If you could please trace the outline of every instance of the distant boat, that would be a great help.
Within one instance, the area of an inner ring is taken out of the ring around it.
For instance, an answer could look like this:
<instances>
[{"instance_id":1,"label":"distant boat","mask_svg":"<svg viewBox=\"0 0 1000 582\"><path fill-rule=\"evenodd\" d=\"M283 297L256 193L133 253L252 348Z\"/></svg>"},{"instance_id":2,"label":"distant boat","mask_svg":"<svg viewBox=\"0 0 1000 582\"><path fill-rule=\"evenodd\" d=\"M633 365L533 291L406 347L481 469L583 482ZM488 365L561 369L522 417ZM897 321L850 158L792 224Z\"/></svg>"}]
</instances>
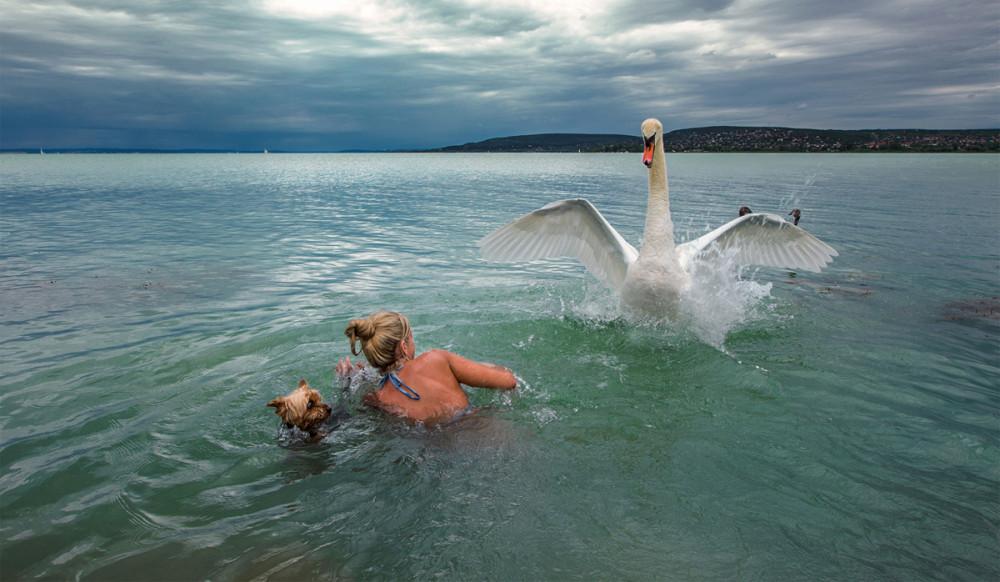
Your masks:
<instances>
[{"instance_id":1,"label":"distant boat","mask_svg":"<svg viewBox=\"0 0 1000 582\"><path fill-rule=\"evenodd\" d=\"M43 154L44 154L43 148L42 150L40 147L40 152L38 153Z\"/></svg>"},{"instance_id":2,"label":"distant boat","mask_svg":"<svg viewBox=\"0 0 1000 582\"><path fill-rule=\"evenodd\" d=\"M269 153L267 149L265 148L263 153L266 154L268 154Z\"/></svg>"}]
</instances>

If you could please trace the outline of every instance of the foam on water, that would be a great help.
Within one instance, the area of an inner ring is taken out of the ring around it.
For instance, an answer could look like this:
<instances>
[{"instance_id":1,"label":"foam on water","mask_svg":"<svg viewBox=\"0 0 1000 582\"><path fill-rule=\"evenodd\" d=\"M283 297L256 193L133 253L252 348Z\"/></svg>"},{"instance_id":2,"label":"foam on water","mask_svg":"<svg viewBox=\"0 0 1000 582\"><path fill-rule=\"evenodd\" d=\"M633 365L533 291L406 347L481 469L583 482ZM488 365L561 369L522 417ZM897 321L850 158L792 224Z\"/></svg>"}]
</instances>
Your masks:
<instances>
[{"instance_id":1,"label":"foam on water","mask_svg":"<svg viewBox=\"0 0 1000 582\"><path fill-rule=\"evenodd\" d=\"M704 342L719 349L723 349L727 335L749 320L767 316L758 308L770 297L771 283L757 282L752 276L756 272L738 264L733 259L733 253L706 261L694 261L690 272L691 284L682 295L679 307L679 321Z\"/></svg>"},{"instance_id":2,"label":"foam on water","mask_svg":"<svg viewBox=\"0 0 1000 582\"><path fill-rule=\"evenodd\" d=\"M692 283L682 292L675 319L640 317L623 310L618 296L596 282L580 281L585 293L581 298L557 296L552 299L559 304L559 313L568 313L599 328L614 320L625 320L631 324L662 329L666 337L691 334L700 341L724 352L726 337L746 323L775 316L769 308L773 283L756 280L759 270L740 265L733 259L734 251L724 255L717 253L700 261L694 261L690 273ZM540 306L539 316L554 306Z\"/></svg>"}]
</instances>

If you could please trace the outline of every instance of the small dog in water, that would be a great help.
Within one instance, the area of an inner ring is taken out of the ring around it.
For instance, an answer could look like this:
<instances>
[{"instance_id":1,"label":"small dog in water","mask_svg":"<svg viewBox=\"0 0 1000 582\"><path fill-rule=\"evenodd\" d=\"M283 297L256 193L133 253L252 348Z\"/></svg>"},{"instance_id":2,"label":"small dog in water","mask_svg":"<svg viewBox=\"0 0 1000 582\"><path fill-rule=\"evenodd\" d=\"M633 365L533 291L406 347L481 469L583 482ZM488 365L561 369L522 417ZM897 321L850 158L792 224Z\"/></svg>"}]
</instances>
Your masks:
<instances>
[{"instance_id":1,"label":"small dog in water","mask_svg":"<svg viewBox=\"0 0 1000 582\"><path fill-rule=\"evenodd\" d=\"M333 412L333 408L329 404L323 403L321 395L317 391L310 388L306 380L302 379L299 383L298 388L286 396L277 398L266 404L276 408L275 412L290 430L293 426L309 434L310 440L317 441L323 438L328 432L322 425L328 420Z\"/></svg>"}]
</instances>

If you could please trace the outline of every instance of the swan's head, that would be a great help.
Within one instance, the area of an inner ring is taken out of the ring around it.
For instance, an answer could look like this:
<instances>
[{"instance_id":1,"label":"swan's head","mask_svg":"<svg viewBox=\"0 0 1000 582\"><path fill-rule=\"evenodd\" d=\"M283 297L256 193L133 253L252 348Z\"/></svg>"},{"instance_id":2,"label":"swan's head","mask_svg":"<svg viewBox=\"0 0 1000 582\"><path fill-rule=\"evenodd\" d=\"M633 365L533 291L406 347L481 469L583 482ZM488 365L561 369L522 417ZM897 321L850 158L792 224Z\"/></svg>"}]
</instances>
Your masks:
<instances>
[{"instance_id":1,"label":"swan's head","mask_svg":"<svg viewBox=\"0 0 1000 582\"><path fill-rule=\"evenodd\" d=\"M652 166L653 152L656 147L662 147L662 125L657 119L651 118L644 121L641 128L644 145L643 163L648 168Z\"/></svg>"}]
</instances>

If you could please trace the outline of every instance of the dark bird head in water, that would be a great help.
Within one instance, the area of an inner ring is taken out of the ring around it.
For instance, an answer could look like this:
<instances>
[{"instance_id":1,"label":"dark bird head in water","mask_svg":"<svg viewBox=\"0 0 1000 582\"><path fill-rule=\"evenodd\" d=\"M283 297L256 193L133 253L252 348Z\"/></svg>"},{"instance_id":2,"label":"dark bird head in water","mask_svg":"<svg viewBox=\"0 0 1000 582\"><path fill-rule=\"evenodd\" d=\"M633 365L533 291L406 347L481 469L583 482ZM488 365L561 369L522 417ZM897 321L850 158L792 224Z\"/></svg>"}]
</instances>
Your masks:
<instances>
[{"instance_id":1,"label":"dark bird head in water","mask_svg":"<svg viewBox=\"0 0 1000 582\"><path fill-rule=\"evenodd\" d=\"M794 221L793 224L797 226L801 216L801 213L799 209L793 209L789 214L789 215L794 217Z\"/></svg>"},{"instance_id":2,"label":"dark bird head in water","mask_svg":"<svg viewBox=\"0 0 1000 582\"><path fill-rule=\"evenodd\" d=\"M747 214L751 214L752 212L753 211L746 206L743 206L739 208L739 216L741 217Z\"/></svg>"}]
</instances>

